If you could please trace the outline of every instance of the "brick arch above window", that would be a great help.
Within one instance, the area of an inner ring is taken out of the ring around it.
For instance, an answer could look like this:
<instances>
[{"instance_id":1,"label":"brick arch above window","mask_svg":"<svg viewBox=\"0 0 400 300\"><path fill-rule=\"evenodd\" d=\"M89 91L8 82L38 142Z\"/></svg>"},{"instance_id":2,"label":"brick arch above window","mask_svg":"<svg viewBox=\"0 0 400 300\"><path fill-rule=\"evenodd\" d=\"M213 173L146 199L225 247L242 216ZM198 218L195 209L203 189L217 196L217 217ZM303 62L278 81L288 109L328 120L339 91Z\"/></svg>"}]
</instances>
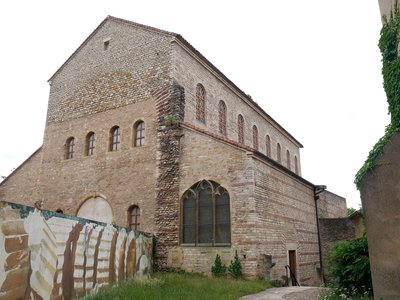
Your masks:
<instances>
[{"instance_id":1,"label":"brick arch above window","mask_svg":"<svg viewBox=\"0 0 400 300\"><path fill-rule=\"evenodd\" d=\"M199 121L203 123L205 123L206 117L206 92L204 87L202 84L198 83L196 87L196 119Z\"/></svg>"},{"instance_id":2,"label":"brick arch above window","mask_svg":"<svg viewBox=\"0 0 400 300\"><path fill-rule=\"evenodd\" d=\"M240 144L244 144L244 119L242 115L240 114L239 113L237 122L238 130L238 141Z\"/></svg>"},{"instance_id":3,"label":"brick arch above window","mask_svg":"<svg viewBox=\"0 0 400 300\"><path fill-rule=\"evenodd\" d=\"M269 157L271 157L271 140L269 135L267 133L266 138L266 155Z\"/></svg>"},{"instance_id":4,"label":"brick arch above window","mask_svg":"<svg viewBox=\"0 0 400 300\"><path fill-rule=\"evenodd\" d=\"M219 117L219 133L226 136L227 134L227 108L225 102L222 100L220 100L218 105Z\"/></svg>"}]
</instances>

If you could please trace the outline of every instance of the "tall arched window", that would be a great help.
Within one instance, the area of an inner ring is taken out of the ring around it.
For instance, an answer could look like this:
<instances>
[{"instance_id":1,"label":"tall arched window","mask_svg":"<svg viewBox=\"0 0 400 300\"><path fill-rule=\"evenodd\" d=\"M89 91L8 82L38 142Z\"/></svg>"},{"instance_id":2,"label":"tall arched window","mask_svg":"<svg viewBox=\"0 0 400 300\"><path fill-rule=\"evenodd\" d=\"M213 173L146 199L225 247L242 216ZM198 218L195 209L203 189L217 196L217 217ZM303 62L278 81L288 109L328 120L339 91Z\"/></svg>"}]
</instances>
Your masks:
<instances>
[{"instance_id":1,"label":"tall arched window","mask_svg":"<svg viewBox=\"0 0 400 300\"><path fill-rule=\"evenodd\" d=\"M223 135L226 135L226 128L227 120L226 122L227 109L225 104L223 100L222 99L219 103L219 133Z\"/></svg>"},{"instance_id":2,"label":"tall arched window","mask_svg":"<svg viewBox=\"0 0 400 300\"><path fill-rule=\"evenodd\" d=\"M138 147L144 145L145 135L145 123L142 121L138 121L140 122L137 122L134 128L135 135L135 139L134 146Z\"/></svg>"},{"instance_id":3,"label":"tall arched window","mask_svg":"<svg viewBox=\"0 0 400 300\"><path fill-rule=\"evenodd\" d=\"M290 153L288 149L287 149L286 153L287 167L290 171L291 167L290 154Z\"/></svg>"},{"instance_id":4,"label":"tall arched window","mask_svg":"<svg viewBox=\"0 0 400 300\"><path fill-rule=\"evenodd\" d=\"M71 137L67 139L66 144L66 149L65 158L68 159L72 159L74 155L75 138Z\"/></svg>"},{"instance_id":5,"label":"tall arched window","mask_svg":"<svg viewBox=\"0 0 400 300\"><path fill-rule=\"evenodd\" d=\"M280 143L277 143L277 160L280 164L281 162L281 147Z\"/></svg>"},{"instance_id":6,"label":"tall arched window","mask_svg":"<svg viewBox=\"0 0 400 300\"><path fill-rule=\"evenodd\" d=\"M140 210L138 206L136 205L132 205L128 210L128 220L129 226L132 230L136 230L136 231L140 230Z\"/></svg>"},{"instance_id":7,"label":"tall arched window","mask_svg":"<svg viewBox=\"0 0 400 300\"><path fill-rule=\"evenodd\" d=\"M297 156L294 157L295 167L295 173L298 174L299 174L298 165L298 161Z\"/></svg>"},{"instance_id":8,"label":"tall arched window","mask_svg":"<svg viewBox=\"0 0 400 300\"><path fill-rule=\"evenodd\" d=\"M237 120L238 126L238 141L240 144L244 144L244 119L242 115L240 113L238 116L238 122Z\"/></svg>"},{"instance_id":9,"label":"tall arched window","mask_svg":"<svg viewBox=\"0 0 400 300\"><path fill-rule=\"evenodd\" d=\"M205 104L206 96L205 89L203 85L199 83L196 88L196 119L202 122L203 123L205 123L205 119L206 103Z\"/></svg>"},{"instance_id":10,"label":"tall arched window","mask_svg":"<svg viewBox=\"0 0 400 300\"><path fill-rule=\"evenodd\" d=\"M266 135L266 155L269 157L271 157L271 140L269 135Z\"/></svg>"},{"instance_id":11,"label":"tall arched window","mask_svg":"<svg viewBox=\"0 0 400 300\"><path fill-rule=\"evenodd\" d=\"M229 245L231 241L230 224L230 199L227 190L215 182L206 180L197 183L185 192L182 198L182 204L181 243L199 246L208 246Z\"/></svg>"},{"instance_id":12,"label":"tall arched window","mask_svg":"<svg viewBox=\"0 0 400 300\"><path fill-rule=\"evenodd\" d=\"M115 151L119 149L120 147L120 128L117 126L115 126L111 129L110 134L110 146L109 150L111 151Z\"/></svg>"},{"instance_id":13,"label":"tall arched window","mask_svg":"<svg viewBox=\"0 0 400 300\"><path fill-rule=\"evenodd\" d=\"M90 131L86 137L86 155L89 156L93 155L94 154L95 142L95 133Z\"/></svg>"},{"instance_id":14,"label":"tall arched window","mask_svg":"<svg viewBox=\"0 0 400 300\"><path fill-rule=\"evenodd\" d=\"M253 148L256 150L258 150L258 130L256 125L253 125Z\"/></svg>"}]
</instances>

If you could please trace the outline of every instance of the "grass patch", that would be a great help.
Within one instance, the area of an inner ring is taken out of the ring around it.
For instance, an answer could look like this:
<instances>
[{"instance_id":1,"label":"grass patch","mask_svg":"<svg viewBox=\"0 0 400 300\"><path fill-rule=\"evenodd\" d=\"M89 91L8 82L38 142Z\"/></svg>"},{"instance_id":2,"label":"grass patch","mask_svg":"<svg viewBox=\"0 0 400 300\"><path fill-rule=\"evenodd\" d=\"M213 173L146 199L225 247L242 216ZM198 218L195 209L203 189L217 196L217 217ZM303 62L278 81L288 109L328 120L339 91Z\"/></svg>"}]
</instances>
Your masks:
<instances>
[{"instance_id":1,"label":"grass patch","mask_svg":"<svg viewBox=\"0 0 400 300\"><path fill-rule=\"evenodd\" d=\"M95 296L87 299L97 300L110 299L114 300L139 299L165 300L170 299L178 300L197 299L201 300L218 299L224 300L237 299L245 295L259 292L273 286L265 280L237 280L225 278L210 278L200 274L186 273L154 273L151 278L132 280L122 283L117 286L106 287Z\"/></svg>"}]
</instances>

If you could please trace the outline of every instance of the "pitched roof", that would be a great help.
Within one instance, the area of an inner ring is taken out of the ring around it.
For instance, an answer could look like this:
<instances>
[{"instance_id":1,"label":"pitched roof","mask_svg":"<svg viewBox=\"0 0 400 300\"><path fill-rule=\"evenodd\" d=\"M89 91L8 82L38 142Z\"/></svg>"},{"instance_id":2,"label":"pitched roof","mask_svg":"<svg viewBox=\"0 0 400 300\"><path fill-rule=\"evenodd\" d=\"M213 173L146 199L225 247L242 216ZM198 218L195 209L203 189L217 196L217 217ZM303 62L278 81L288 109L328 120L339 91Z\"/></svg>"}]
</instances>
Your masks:
<instances>
[{"instance_id":1,"label":"pitched roof","mask_svg":"<svg viewBox=\"0 0 400 300\"><path fill-rule=\"evenodd\" d=\"M258 110L270 121L277 127L285 133L298 147L303 148L303 145L296 139L268 114L253 100L243 91L237 86L206 58L185 39L179 34L156 28L131 21L115 17L108 15L99 25L83 42L71 55L50 78L48 81L50 84L53 79L64 67L88 42L100 29L105 23L109 20L137 27L146 30L160 34L172 37L179 41L183 44L201 60L220 76L225 81L232 87L244 98L249 102Z\"/></svg>"}]
</instances>

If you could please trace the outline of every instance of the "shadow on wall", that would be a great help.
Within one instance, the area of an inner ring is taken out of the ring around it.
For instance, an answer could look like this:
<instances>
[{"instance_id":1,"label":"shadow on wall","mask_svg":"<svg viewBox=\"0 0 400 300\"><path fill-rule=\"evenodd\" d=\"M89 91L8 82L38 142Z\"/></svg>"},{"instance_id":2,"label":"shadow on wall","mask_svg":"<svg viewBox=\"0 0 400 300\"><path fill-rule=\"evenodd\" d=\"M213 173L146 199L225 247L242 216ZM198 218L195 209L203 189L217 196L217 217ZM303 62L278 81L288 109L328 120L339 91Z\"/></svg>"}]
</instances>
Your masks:
<instances>
[{"instance_id":1,"label":"shadow on wall","mask_svg":"<svg viewBox=\"0 0 400 300\"><path fill-rule=\"evenodd\" d=\"M71 299L83 296L90 293L96 293L99 288L110 283L115 283L130 277L147 275L151 270L153 255L153 236L145 233L132 231L103 223L96 222L48 211L43 211L17 204L1 201L0 206L0 300L5 299Z\"/></svg>"}]
</instances>

